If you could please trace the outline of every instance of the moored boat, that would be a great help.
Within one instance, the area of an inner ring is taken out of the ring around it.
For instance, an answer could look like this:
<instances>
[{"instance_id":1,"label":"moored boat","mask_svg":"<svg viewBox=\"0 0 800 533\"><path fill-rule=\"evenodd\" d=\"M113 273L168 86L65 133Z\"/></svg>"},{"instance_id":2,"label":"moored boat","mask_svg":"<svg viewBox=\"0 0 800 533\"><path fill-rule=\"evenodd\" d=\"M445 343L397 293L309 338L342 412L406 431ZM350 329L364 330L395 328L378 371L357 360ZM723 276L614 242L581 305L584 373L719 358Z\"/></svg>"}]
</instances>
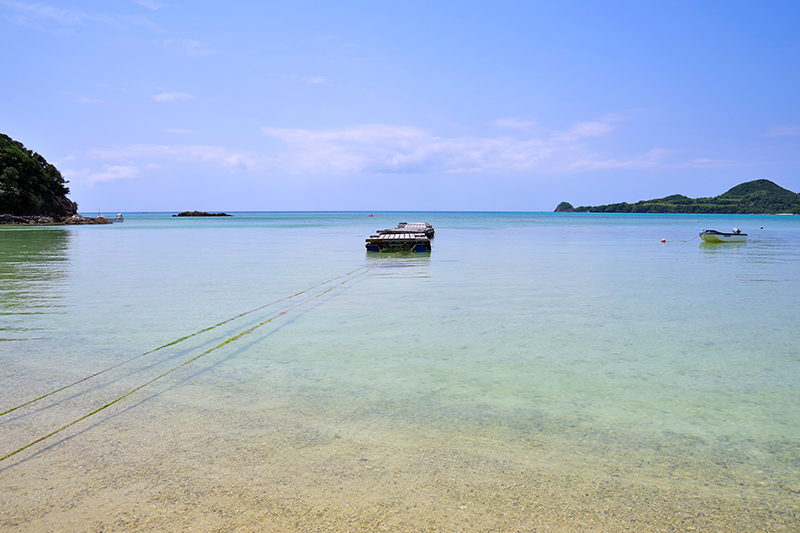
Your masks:
<instances>
[{"instance_id":1,"label":"moored boat","mask_svg":"<svg viewBox=\"0 0 800 533\"><path fill-rule=\"evenodd\" d=\"M699 235L702 240L709 243L747 242L747 234L742 232L737 228L733 228L731 233L720 232L716 230L708 230L704 229Z\"/></svg>"}]
</instances>

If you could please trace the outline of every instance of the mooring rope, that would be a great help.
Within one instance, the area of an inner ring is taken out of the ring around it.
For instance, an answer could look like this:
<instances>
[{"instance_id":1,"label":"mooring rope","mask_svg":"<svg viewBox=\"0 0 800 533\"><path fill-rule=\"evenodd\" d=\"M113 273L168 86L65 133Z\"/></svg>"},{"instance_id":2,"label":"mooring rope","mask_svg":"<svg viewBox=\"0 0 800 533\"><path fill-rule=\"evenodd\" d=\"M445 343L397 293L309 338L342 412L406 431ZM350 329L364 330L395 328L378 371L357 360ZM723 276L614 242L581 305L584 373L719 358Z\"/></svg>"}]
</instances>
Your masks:
<instances>
[{"instance_id":1,"label":"mooring rope","mask_svg":"<svg viewBox=\"0 0 800 533\"><path fill-rule=\"evenodd\" d=\"M196 356L189 359L143 384L133 389L89 413L31 442L1 457L0 462L11 457L40 442L98 413L111 406L150 384L214 351L234 341L268 323L277 318L286 314L290 311L318 298L332 291L336 288L365 274L370 271L373 267L368 268L362 267L352 272L363 270L362 272L332 287L285 310L280 312L266 320L247 329Z\"/></svg>"},{"instance_id":2,"label":"mooring rope","mask_svg":"<svg viewBox=\"0 0 800 533\"><path fill-rule=\"evenodd\" d=\"M699 238L701 234L698 234L698 235L694 237L691 239L685 240L669 241L665 239L662 239L661 243L674 242L687 243L692 241L695 239Z\"/></svg>"},{"instance_id":3,"label":"mooring rope","mask_svg":"<svg viewBox=\"0 0 800 533\"><path fill-rule=\"evenodd\" d=\"M19 405L0 412L0 417L76 385L145 356L175 345L196 336L214 329L247 315L279 303L299 296L313 289L351 275L367 267L361 267L355 270L316 284L292 295L282 298L248 311L242 313L211 326L207 327L196 332L185 336L151 350L138 355L82 378L74 382L56 389Z\"/></svg>"}]
</instances>

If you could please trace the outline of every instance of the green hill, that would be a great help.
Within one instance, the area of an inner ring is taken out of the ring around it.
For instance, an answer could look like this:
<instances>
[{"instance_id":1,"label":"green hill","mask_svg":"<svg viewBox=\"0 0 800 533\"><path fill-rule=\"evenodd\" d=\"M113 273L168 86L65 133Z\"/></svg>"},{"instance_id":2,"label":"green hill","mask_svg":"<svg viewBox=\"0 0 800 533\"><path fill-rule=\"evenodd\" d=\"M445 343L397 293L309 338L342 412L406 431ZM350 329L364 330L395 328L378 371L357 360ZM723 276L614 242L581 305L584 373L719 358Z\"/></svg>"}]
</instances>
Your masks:
<instances>
[{"instance_id":1,"label":"green hill","mask_svg":"<svg viewBox=\"0 0 800 533\"><path fill-rule=\"evenodd\" d=\"M75 214L77 210L77 204L66 197L69 192L66 182L59 171L39 154L26 149L24 145L4 134L0 134L0 213L18 216L33 216L40 215L52 217L59 220Z\"/></svg>"},{"instance_id":2,"label":"green hill","mask_svg":"<svg viewBox=\"0 0 800 533\"><path fill-rule=\"evenodd\" d=\"M721 195L715 197L694 199L678 194L658 199L640 201L635 203L619 203L596 206L581 206L574 208L574 212L645 213L696 213L719 214L768 214L789 213L800 214L800 194L785 189L766 179L761 179L740 184ZM564 210L566 202L562 202L556 210Z\"/></svg>"}]
</instances>

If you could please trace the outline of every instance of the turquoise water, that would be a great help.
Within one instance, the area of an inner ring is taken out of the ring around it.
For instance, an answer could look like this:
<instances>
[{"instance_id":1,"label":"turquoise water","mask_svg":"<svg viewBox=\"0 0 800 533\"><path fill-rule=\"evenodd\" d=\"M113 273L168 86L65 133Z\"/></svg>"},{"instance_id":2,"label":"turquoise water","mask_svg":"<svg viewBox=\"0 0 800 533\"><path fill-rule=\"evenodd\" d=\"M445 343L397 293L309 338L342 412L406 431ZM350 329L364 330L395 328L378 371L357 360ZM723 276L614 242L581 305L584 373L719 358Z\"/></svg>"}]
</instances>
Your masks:
<instances>
[{"instance_id":1,"label":"turquoise water","mask_svg":"<svg viewBox=\"0 0 800 533\"><path fill-rule=\"evenodd\" d=\"M156 416L162 401L245 419L263 411L359 446L387 444L476 451L529 464L544 459L576 474L590 467L632 479L659 480L692 461L688 475L697 486L735 486L754 497L795 499L800 437L800 218L790 216L618 215L531 213L358 213L236 213L233 218L177 219L165 214L130 213L124 222L107 226L0 228L0 410L229 318L358 269L355 273L258 311L99 376L96 381L38 410L32 405L8 422L0 436L1 456L271 317L275 318L234 341L173 372L123 401L134 407L118 417ZM437 232L431 254L366 254L363 240L378 229L416 220L433 223ZM735 225L750 235L746 244L704 244L696 236L704 228L726 231Z\"/></svg>"}]
</instances>

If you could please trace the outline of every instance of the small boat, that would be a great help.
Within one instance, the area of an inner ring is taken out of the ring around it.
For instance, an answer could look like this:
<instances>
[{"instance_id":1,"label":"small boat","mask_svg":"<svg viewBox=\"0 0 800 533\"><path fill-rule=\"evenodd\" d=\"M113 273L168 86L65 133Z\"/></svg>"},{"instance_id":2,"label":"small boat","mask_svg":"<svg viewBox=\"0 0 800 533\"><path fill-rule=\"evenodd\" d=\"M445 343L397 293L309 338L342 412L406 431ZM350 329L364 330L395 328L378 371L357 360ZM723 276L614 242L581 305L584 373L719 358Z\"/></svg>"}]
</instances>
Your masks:
<instances>
[{"instance_id":1,"label":"small boat","mask_svg":"<svg viewBox=\"0 0 800 533\"><path fill-rule=\"evenodd\" d=\"M122 213L118 213L114 219L114 221L119 222L123 222L124 220Z\"/></svg>"},{"instance_id":2,"label":"small boat","mask_svg":"<svg viewBox=\"0 0 800 533\"><path fill-rule=\"evenodd\" d=\"M715 230L703 230L699 235L702 240L709 243L746 242L747 238L747 233L741 233L741 230L737 228L733 228L731 233L720 232Z\"/></svg>"}]
</instances>

